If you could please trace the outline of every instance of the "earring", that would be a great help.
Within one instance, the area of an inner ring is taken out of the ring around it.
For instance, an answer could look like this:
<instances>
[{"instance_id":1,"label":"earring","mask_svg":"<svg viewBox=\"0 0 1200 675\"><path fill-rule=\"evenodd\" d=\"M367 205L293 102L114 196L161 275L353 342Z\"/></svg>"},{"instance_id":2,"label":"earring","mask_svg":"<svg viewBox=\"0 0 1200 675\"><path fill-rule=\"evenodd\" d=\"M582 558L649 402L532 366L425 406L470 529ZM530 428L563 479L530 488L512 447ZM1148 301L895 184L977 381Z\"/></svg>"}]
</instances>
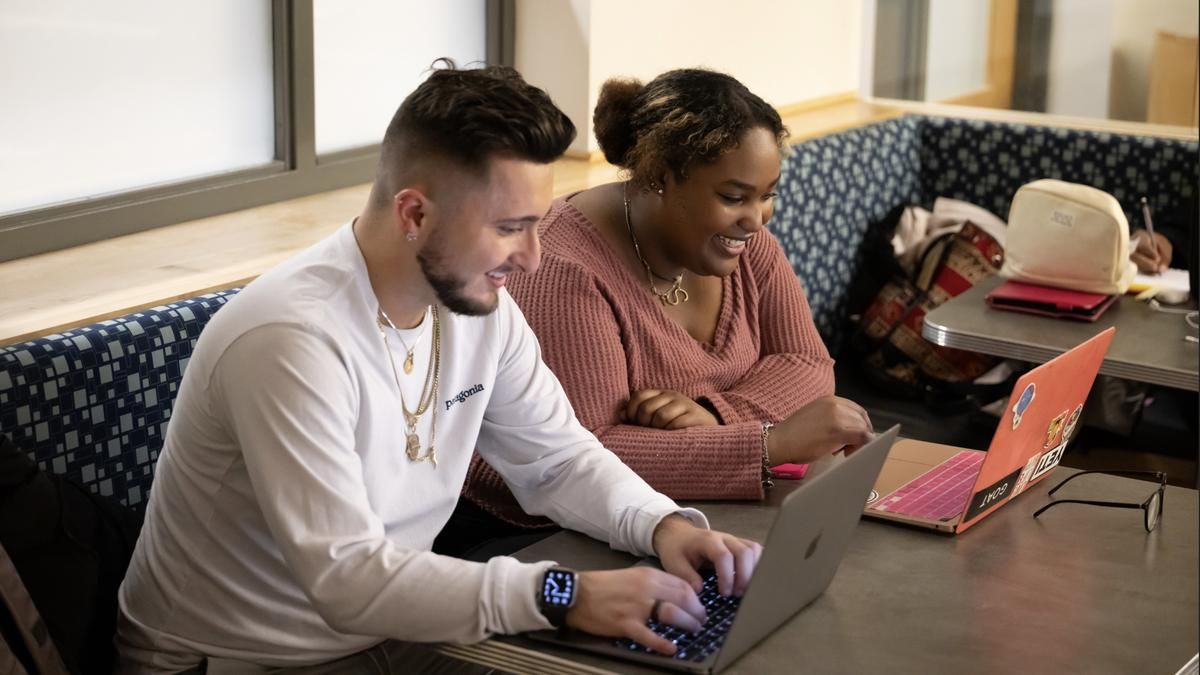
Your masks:
<instances>
[{"instance_id":1,"label":"earring","mask_svg":"<svg viewBox=\"0 0 1200 675\"><path fill-rule=\"evenodd\" d=\"M657 194L661 196L664 192L663 188L658 188L656 191Z\"/></svg>"},{"instance_id":2,"label":"earring","mask_svg":"<svg viewBox=\"0 0 1200 675\"><path fill-rule=\"evenodd\" d=\"M418 236L416 233L412 232L406 234L405 239L410 242L417 240Z\"/></svg>"}]
</instances>

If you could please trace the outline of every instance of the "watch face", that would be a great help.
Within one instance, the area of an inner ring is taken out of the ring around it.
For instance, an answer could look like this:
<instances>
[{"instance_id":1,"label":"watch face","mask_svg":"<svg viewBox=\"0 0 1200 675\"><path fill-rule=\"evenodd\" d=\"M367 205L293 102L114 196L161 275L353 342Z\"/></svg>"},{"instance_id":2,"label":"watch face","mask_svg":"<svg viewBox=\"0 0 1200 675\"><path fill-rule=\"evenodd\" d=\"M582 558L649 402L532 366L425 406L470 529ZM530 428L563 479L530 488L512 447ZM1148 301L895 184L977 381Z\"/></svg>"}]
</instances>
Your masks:
<instances>
[{"instance_id":1,"label":"watch face","mask_svg":"<svg viewBox=\"0 0 1200 675\"><path fill-rule=\"evenodd\" d=\"M542 592L543 596L543 602L548 605L567 607L572 604L574 593L575 576L572 572L561 570L550 570L545 574Z\"/></svg>"}]
</instances>

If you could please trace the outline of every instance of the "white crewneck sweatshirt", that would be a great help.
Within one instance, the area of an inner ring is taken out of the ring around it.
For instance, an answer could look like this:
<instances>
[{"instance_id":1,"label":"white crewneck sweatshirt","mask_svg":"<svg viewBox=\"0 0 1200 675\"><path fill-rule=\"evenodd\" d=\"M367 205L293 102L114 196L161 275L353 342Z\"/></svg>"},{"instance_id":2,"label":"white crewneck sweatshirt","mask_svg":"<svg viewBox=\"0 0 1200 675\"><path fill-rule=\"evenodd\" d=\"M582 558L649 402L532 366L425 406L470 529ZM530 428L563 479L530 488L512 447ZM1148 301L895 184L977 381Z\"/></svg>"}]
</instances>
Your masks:
<instances>
[{"instance_id":1,"label":"white crewneck sweatshirt","mask_svg":"<svg viewBox=\"0 0 1200 675\"><path fill-rule=\"evenodd\" d=\"M385 639L470 642L492 635L550 627L535 604L542 573L552 563L526 564L501 556L481 565L431 553L432 542L453 513L474 448L506 479L524 508L637 555L652 554L651 535L660 519L678 511L705 528L704 516L654 491L580 425L558 381L542 361L535 337L508 293L501 290L498 310L484 317L466 317L440 309L442 337L438 395L417 425L424 454L435 412L437 465L407 459L400 396L376 318L379 307L350 224L253 282L209 321L187 366L156 472L144 526L120 594L118 645L125 660L151 669L189 667L207 655L282 667L322 663L369 647ZM428 314L419 328L389 333L388 340L408 409L415 409L434 345ZM415 351L412 374L404 374L405 343Z\"/></svg>"}]
</instances>

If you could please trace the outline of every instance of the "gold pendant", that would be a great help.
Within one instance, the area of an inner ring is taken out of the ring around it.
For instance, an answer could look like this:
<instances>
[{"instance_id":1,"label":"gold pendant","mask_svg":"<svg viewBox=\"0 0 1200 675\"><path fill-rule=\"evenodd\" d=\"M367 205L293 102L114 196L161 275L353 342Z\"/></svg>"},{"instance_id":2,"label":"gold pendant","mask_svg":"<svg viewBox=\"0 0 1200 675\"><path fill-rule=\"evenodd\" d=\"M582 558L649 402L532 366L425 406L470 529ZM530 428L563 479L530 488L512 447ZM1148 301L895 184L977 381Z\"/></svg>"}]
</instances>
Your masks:
<instances>
[{"instance_id":1,"label":"gold pendant","mask_svg":"<svg viewBox=\"0 0 1200 675\"><path fill-rule=\"evenodd\" d=\"M411 374L414 364L414 356L412 351L408 351L404 362L403 363L403 370L405 374Z\"/></svg>"},{"instance_id":2,"label":"gold pendant","mask_svg":"<svg viewBox=\"0 0 1200 675\"><path fill-rule=\"evenodd\" d=\"M410 461L419 461L420 441L416 431L406 434L406 455Z\"/></svg>"},{"instance_id":3,"label":"gold pendant","mask_svg":"<svg viewBox=\"0 0 1200 675\"><path fill-rule=\"evenodd\" d=\"M664 305L675 306L681 303L686 303L689 299L689 293L679 285L678 279L673 286L665 292L658 295L659 299Z\"/></svg>"}]
</instances>

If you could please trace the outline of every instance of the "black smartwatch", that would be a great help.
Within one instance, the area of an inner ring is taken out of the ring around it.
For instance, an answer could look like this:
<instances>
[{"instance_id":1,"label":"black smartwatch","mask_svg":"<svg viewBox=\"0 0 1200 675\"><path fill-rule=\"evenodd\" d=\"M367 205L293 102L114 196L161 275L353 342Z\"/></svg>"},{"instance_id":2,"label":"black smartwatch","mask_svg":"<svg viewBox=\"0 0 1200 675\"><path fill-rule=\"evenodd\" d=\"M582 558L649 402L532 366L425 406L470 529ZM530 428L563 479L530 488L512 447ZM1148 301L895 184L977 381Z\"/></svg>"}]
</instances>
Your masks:
<instances>
[{"instance_id":1,"label":"black smartwatch","mask_svg":"<svg viewBox=\"0 0 1200 675\"><path fill-rule=\"evenodd\" d=\"M577 573L571 569L559 567L554 567L547 570L543 577L541 588L538 598L538 606L544 617L556 628L565 627L567 611L575 604L577 588Z\"/></svg>"}]
</instances>

